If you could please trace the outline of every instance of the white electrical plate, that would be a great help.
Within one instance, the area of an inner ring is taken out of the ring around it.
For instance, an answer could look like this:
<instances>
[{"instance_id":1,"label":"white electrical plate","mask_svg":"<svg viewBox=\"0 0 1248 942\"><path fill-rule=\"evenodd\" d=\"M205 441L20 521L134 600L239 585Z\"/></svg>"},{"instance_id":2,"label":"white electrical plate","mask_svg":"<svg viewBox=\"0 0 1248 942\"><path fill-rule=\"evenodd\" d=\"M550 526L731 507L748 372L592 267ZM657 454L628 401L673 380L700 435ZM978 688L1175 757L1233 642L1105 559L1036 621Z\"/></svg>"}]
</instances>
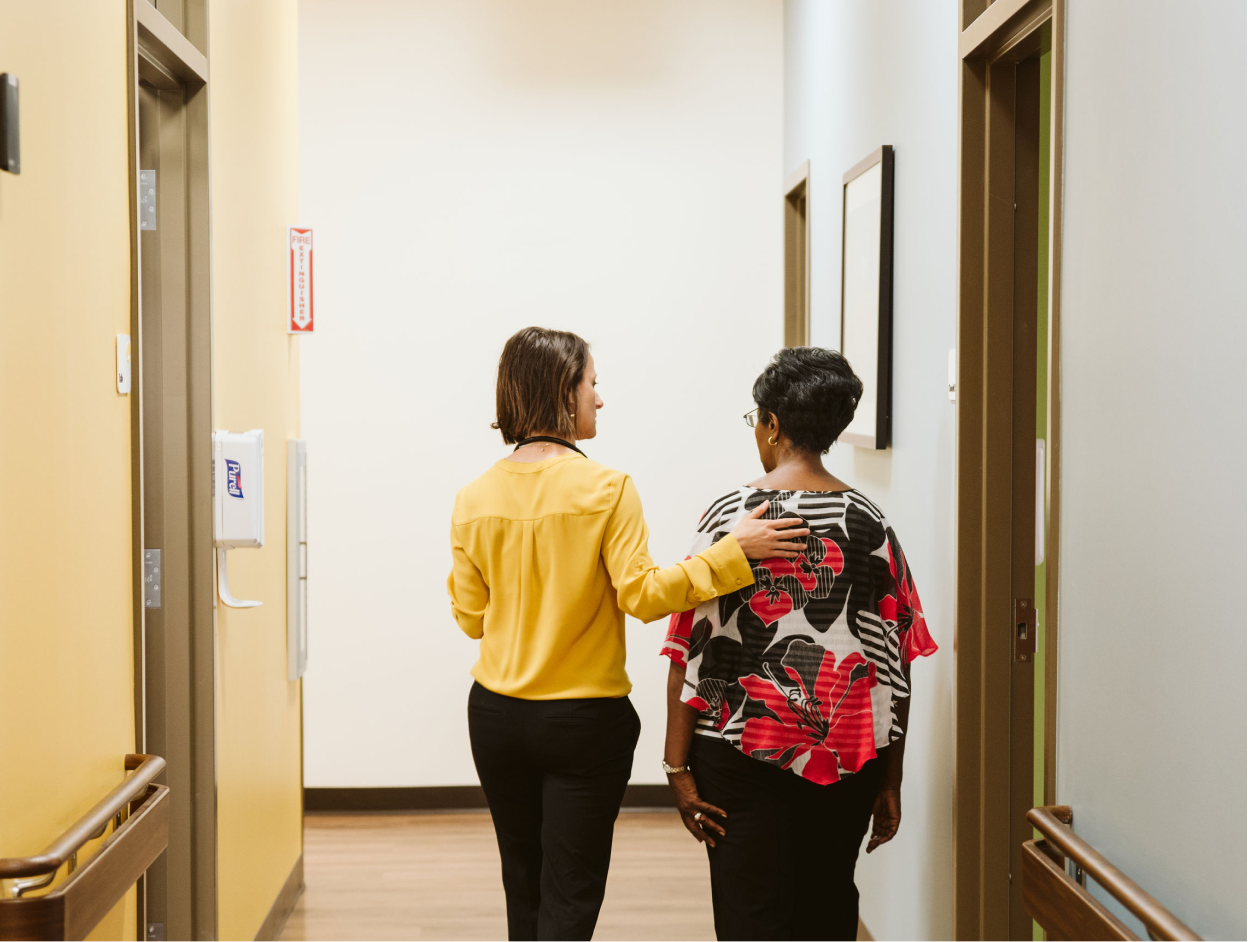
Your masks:
<instances>
[{"instance_id":1,"label":"white electrical plate","mask_svg":"<svg viewBox=\"0 0 1248 942\"><path fill-rule=\"evenodd\" d=\"M131 354L131 339L129 334L116 334L116 364L117 392L122 395L131 393L132 377Z\"/></svg>"}]
</instances>

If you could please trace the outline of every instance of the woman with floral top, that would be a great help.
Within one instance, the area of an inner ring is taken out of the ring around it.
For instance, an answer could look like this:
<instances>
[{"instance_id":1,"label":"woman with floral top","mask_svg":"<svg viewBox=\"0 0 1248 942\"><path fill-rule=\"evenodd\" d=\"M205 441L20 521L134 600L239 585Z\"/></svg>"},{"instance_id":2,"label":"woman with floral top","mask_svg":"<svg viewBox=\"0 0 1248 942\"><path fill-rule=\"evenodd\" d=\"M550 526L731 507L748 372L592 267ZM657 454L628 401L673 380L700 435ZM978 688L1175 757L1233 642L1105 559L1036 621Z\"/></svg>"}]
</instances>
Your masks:
<instances>
[{"instance_id":1,"label":"woman with floral top","mask_svg":"<svg viewBox=\"0 0 1248 942\"><path fill-rule=\"evenodd\" d=\"M755 430L764 476L713 501L699 523L690 555L703 552L730 532L735 522L768 501L767 519L800 518L810 530L805 552L795 559L750 560L755 583L672 617L663 652L670 660L665 768L686 828L708 846L716 931L719 939L855 939L859 901L853 873L863 837L874 817L867 853L894 837L901 819L900 792L910 699L910 661L936 652L898 539L877 505L826 471L821 458L851 421L863 386L841 354L818 347L781 350L753 385L756 407L745 418Z\"/></svg>"}]
</instances>

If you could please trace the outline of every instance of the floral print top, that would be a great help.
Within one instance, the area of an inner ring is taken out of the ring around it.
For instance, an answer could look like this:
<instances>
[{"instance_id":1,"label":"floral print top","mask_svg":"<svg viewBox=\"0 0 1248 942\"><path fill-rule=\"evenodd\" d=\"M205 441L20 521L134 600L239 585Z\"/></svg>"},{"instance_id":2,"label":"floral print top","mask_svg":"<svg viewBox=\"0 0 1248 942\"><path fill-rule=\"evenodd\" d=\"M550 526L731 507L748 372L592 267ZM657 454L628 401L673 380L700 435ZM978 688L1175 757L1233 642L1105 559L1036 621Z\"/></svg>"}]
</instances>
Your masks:
<instances>
[{"instance_id":1,"label":"floral print top","mask_svg":"<svg viewBox=\"0 0 1248 942\"><path fill-rule=\"evenodd\" d=\"M764 501L772 501L764 518L801 517L810 529L806 551L796 559L751 560L755 584L672 616L662 653L686 670L682 700L700 710L696 734L725 740L747 755L788 770L816 783L829 784L856 772L881 749L902 735L893 707L896 701L909 695L909 662L938 650L928 632L914 583L897 538L880 509L859 492L767 491L745 486L716 500L701 518L690 552L694 556L728 534L741 517Z\"/></svg>"}]
</instances>

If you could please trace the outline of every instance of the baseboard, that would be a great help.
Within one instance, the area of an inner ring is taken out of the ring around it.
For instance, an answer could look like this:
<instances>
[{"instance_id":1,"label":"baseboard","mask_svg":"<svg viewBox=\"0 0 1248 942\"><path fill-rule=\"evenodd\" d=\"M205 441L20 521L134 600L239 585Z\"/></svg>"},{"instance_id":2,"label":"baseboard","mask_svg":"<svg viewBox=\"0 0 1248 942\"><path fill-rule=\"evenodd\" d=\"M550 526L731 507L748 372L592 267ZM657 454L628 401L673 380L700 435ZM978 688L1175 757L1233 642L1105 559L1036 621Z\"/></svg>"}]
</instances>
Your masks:
<instances>
[{"instance_id":1,"label":"baseboard","mask_svg":"<svg viewBox=\"0 0 1248 942\"><path fill-rule=\"evenodd\" d=\"M466 786L389 787L379 788L304 788L304 807L306 813L359 812L422 812L456 810L485 810L488 806L481 786ZM628 786L621 806L627 808L651 807L660 808L674 807L674 799L667 785L636 784Z\"/></svg>"},{"instance_id":2,"label":"baseboard","mask_svg":"<svg viewBox=\"0 0 1248 942\"><path fill-rule=\"evenodd\" d=\"M427 787L328 788L304 788L304 807L306 813L327 812L378 812L486 809L487 805L481 786L431 786Z\"/></svg>"},{"instance_id":3,"label":"baseboard","mask_svg":"<svg viewBox=\"0 0 1248 942\"><path fill-rule=\"evenodd\" d=\"M269 912L260 927L255 937L256 940L278 940L286 922L294 908L298 898L304 889L304 876L303 857L301 853L299 857L274 901Z\"/></svg>"}]
</instances>

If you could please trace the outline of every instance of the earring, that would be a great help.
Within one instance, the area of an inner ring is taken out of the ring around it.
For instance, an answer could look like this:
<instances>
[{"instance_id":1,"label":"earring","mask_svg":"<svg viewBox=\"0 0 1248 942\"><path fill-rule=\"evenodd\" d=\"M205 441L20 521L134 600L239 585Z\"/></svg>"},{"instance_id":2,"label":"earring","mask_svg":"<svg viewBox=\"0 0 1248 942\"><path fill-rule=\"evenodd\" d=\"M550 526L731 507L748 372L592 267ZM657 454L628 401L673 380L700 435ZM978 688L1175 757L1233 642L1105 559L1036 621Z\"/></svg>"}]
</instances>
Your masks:
<instances>
[{"instance_id":1,"label":"earring","mask_svg":"<svg viewBox=\"0 0 1248 942\"><path fill-rule=\"evenodd\" d=\"M768 439L768 444L775 447L778 443L778 435Z\"/></svg>"}]
</instances>

